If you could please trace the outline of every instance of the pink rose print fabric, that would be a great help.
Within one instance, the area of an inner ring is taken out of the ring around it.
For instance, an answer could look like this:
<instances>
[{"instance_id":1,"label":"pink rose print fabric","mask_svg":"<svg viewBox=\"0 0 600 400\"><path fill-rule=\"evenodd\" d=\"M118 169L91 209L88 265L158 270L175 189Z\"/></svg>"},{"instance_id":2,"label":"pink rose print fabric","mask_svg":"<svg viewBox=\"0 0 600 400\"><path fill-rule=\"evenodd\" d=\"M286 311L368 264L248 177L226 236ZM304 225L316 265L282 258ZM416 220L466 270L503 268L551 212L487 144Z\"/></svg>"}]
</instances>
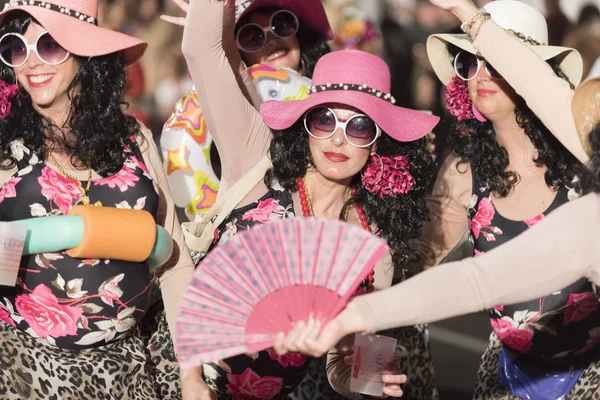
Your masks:
<instances>
[{"instance_id":1,"label":"pink rose print fabric","mask_svg":"<svg viewBox=\"0 0 600 400\"><path fill-rule=\"evenodd\" d=\"M17 284L14 288L0 287L0 324L5 324L42 340L46 344L63 348L79 349L102 346L125 337L143 316L147 307L150 279L148 265L144 262L139 263L97 259L91 260L73 259L64 252L55 252L22 257ZM37 217L50 218L68 213L72 207L80 204L82 195L79 181L64 176L45 164L42 157L34 156L33 152L20 144L10 147L19 151L15 156L18 172L0 188L0 221L11 221ZM158 194L143 162L142 154L134 141L124 152L125 161L119 173L94 181L88 194L93 202L99 201L106 207L118 207L148 210L155 218L158 208ZM47 235L60 235L62 232L48 232Z\"/></svg>"},{"instance_id":2,"label":"pink rose print fabric","mask_svg":"<svg viewBox=\"0 0 600 400\"><path fill-rule=\"evenodd\" d=\"M263 223L280 220L288 216L289 208L281 206L278 201L273 198L270 198L259 202L256 208L247 211L242 217L242 221L249 221Z\"/></svg>"},{"instance_id":3,"label":"pink rose print fabric","mask_svg":"<svg viewBox=\"0 0 600 400\"><path fill-rule=\"evenodd\" d=\"M585 319L598 310L599 305L598 298L594 292L587 292L580 294L570 294L567 306L564 315L564 325L566 325L575 322L579 322Z\"/></svg>"},{"instance_id":4,"label":"pink rose print fabric","mask_svg":"<svg viewBox=\"0 0 600 400\"><path fill-rule=\"evenodd\" d=\"M503 343L509 347L522 353L528 352L532 348L533 328L527 323L522 324L514 320L507 317L491 319L491 325L495 332Z\"/></svg>"},{"instance_id":5,"label":"pink rose print fabric","mask_svg":"<svg viewBox=\"0 0 600 400\"><path fill-rule=\"evenodd\" d=\"M70 208L79 201L82 195L80 187L77 181L74 180L61 175L59 173L48 167L43 167L38 182L42 189L41 193L44 195L49 202L59 209L61 214L67 214Z\"/></svg>"},{"instance_id":6,"label":"pink rose print fabric","mask_svg":"<svg viewBox=\"0 0 600 400\"><path fill-rule=\"evenodd\" d=\"M285 367L289 366L300 367L305 364L307 360L306 356L300 353L296 353L292 352L286 354L282 356L278 356L276 352L272 349L267 349L268 353L272 360L278 361L281 365Z\"/></svg>"},{"instance_id":7,"label":"pink rose print fabric","mask_svg":"<svg viewBox=\"0 0 600 400\"><path fill-rule=\"evenodd\" d=\"M77 334L77 323L83 312L82 308L73 307L66 305L60 305L58 300L47 286L41 284L34 289L31 294L17 296L15 304L18 312L38 335L42 337L46 337L50 336L56 338L64 336L72 336Z\"/></svg>"},{"instance_id":8,"label":"pink rose print fabric","mask_svg":"<svg viewBox=\"0 0 600 400\"><path fill-rule=\"evenodd\" d=\"M227 385L228 393L239 399L246 400L251 400L270 399L277 395L282 390L282 378L278 377L268 376L262 378L251 369L247 369L240 375L229 374L228 377L229 384Z\"/></svg>"},{"instance_id":9,"label":"pink rose print fabric","mask_svg":"<svg viewBox=\"0 0 600 400\"><path fill-rule=\"evenodd\" d=\"M15 198L17 193L16 192L16 186L21 180L21 178L16 177L12 177L5 185L4 184L0 190L0 203L4 201L5 198Z\"/></svg>"},{"instance_id":10,"label":"pink rose print fabric","mask_svg":"<svg viewBox=\"0 0 600 400\"><path fill-rule=\"evenodd\" d=\"M100 179L94 182L95 185L107 185L110 189L118 188L122 192L127 191L130 187L134 187L136 182L139 181L139 177L135 173L135 171L124 165L123 169L116 174L112 176L102 179Z\"/></svg>"},{"instance_id":11,"label":"pink rose print fabric","mask_svg":"<svg viewBox=\"0 0 600 400\"><path fill-rule=\"evenodd\" d=\"M503 345L519 353L551 360L560 360L593 350L599 341L587 333L600 327L600 313L598 299L587 279L583 279L570 286L548 296L532 301L514 305L501 305L489 310L491 326ZM572 184L561 187L551 205L537 216L523 221L517 221L506 218L496 210L486 184L474 174L471 206L469 210L469 226L474 247L474 256L479 256L509 241L542 221L550 213L562 205L577 198L580 191L575 179Z\"/></svg>"}]
</instances>

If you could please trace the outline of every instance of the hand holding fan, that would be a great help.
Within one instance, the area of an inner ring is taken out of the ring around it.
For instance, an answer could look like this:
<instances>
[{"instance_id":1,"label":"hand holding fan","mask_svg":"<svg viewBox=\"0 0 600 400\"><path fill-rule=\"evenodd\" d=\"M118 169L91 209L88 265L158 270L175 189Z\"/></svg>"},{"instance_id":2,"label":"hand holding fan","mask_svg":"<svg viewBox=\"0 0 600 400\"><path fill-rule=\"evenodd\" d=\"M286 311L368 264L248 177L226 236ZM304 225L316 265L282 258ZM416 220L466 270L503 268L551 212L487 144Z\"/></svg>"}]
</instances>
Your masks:
<instances>
[{"instance_id":1,"label":"hand holding fan","mask_svg":"<svg viewBox=\"0 0 600 400\"><path fill-rule=\"evenodd\" d=\"M265 224L240 233L224 244L217 246L199 265L183 297L180 307L176 332L179 362L182 368L190 368L245 353L254 353L271 347L278 332L290 332L294 321L307 321L311 315L325 325L343 308L351 295L388 250L387 243L359 227L338 221L312 218L296 218L275 223Z\"/></svg>"}]
</instances>

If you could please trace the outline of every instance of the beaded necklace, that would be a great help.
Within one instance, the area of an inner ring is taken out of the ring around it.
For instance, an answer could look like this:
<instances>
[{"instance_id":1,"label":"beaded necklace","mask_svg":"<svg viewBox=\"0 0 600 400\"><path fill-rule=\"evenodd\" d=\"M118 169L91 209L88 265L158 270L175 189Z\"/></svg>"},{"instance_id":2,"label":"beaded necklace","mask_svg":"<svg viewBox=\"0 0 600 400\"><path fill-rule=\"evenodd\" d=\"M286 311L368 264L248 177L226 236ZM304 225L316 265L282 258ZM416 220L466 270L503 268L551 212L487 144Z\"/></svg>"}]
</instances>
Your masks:
<instances>
[{"instance_id":1,"label":"beaded necklace","mask_svg":"<svg viewBox=\"0 0 600 400\"><path fill-rule=\"evenodd\" d=\"M298 178L297 180L298 192L304 217L314 217L314 213L310 196L306 187L306 183L304 178ZM360 204L356 204L356 210L358 214L361 225L366 231L371 232L371 229L368 223L364 209ZM374 288L374 268L367 278L368 282L367 287L367 293L373 292ZM344 216L343 220L347 222L349 211L349 207L347 207ZM352 188L352 197L356 196L356 189Z\"/></svg>"}]
</instances>

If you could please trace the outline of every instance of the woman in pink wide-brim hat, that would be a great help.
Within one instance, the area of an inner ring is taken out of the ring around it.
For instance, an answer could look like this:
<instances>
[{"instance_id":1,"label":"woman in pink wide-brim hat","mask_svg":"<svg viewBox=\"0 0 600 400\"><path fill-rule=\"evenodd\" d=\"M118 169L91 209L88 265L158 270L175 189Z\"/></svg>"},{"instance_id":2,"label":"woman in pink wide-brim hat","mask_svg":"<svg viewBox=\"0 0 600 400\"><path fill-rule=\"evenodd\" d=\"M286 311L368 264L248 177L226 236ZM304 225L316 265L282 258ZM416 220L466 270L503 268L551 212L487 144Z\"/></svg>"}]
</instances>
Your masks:
<instances>
[{"instance_id":1,"label":"woman in pink wide-brim hat","mask_svg":"<svg viewBox=\"0 0 600 400\"><path fill-rule=\"evenodd\" d=\"M433 164L422 139L437 124L437 117L396 106L390 93L390 70L380 58L358 51L333 52L321 57L314 68L313 85L306 100L262 103L260 115L243 95L226 52L214 46L230 34L221 29L221 21L233 19L234 8L226 2L190 1L182 48L198 90L199 99L205 110L205 119L220 152L223 169L222 176L229 187L242 179L268 151L273 165L262 182L255 186L218 229L218 243L223 243L238 232L254 225L296 216L315 216L346 220L387 238L392 250L391 257L384 257L385 262L376 266L371 276L362 286L361 293L390 286L395 271L402 277L410 276L409 265L418 256L411 243L427 217L425 198L433 182ZM280 359L271 349L256 354L233 357L216 363L182 370L182 375L188 379L184 386L196 383L200 394L230 399L245 398L287 398L297 386L299 391L310 360L298 355ZM420 363L406 362L400 372L421 377L432 377L430 358L426 350L426 327L414 327L402 331L402 345L408 349L405 361L419 359ZM335 372L349 372L342 352L332 352L331 357L331 383L338 392L350 395L348 382ZM434 398L436 391L432 379L427 379L427 385L409 385L404 388L416 398ZM398 384L406 378L391 370L393 382L385 393L398 396ZM214 35L199 48L198 36ZM179 349L178 354L182 361L188 349Z\"/></svg>"},{"instance_id":2,"label":"woman in pink wide-brim hat","mask_svg":"<svg viewBox=\"0 0 600 400\"><path fill-rule=\"evenodd\" d=\"M146 262L111 259L76 259L63 252L22 256L16 286L0 286L0 358L3 362L0 384L3 399L47 399L52 397L86 399L180 399L177 369L169 376L151 375L158 367L150 364L138 325L150 307L151 273L159 277L167 316L173 327L180 294L194 269L184 242L160 159L150 131L133 118L124 114L125 66L139 60L147 45L138 39L97 26L97 0L28 0L8 3L0 14L0 188L0 218L4 221L65 215L75 206L81 205L138 209L146 211L171 234L178 248L167 272L161 267L153 273ZM167 332L154 342L166 347L172 340ZM62 237L62 231L47 231L48 237ZM131 243L123 243L123 247L135 247L136 237L130 236ZM126 228L117 225L114 231L127 235Z\"/></svg>"}]
</instances>

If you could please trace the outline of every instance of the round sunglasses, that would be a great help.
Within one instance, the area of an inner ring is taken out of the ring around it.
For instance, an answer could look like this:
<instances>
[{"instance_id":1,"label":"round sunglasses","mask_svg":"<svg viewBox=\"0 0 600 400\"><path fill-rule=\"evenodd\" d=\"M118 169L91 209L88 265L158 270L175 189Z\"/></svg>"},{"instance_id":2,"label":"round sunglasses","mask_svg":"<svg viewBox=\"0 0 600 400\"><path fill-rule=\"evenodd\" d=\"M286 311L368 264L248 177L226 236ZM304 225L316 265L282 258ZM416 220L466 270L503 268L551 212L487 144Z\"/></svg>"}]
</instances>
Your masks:
<instances>
[{"instance_id":1,"label":"round sunglasses","mask_svg":"<svg viewBox=\"0 0 600 400\"><path fill-rule=\"evenodd\" d=\"M33 51L41 61L49 65L58 65L66 61L71 54L57 43L55 39L47 32L42 32L38 37L34 44L30 44L23 35L16 33L7 33L0 38L0 58L7 66L15 68L24 65L28 60Z\"/></svg>"},{"instance_id":2,"label":"round sunglasses","mask_svg":"<svg viewBox=\"0 0 600 400\"><path fill-rule=\"evenodd\" d=\"M299 20L295 14L287 10L279 10L272 15L268 27L264 28L260 25L255 23L249 23L242 26L238 29L236 36L236 42L239 49L245 52L250 53L260 51L265 45L267 41L267 33L270 32L276 36L284 39L292 37L298 32L299 26Z\"/></svg>"},{"instance_id":3,"label":"round sunglasses","mask_svg":"<svg viewBox=\"0 0 600 400\"><path fill-rule=\"evenodd\" d=\"M304 126L310 136L320 140L327 139L333 136L339 126L343 129L346 140L352 145L359 148L363 148L368 147L374 143L381 134L381 129L372 119L365 115L361 114L354 115L345 122L339 121L334 111L326 107L319 106L311 109L305 114L304 121Z\"/></svg>"},{"instance_id":4,"label":"round sunglasses","mask_svg":"<svg viewBox=\"0 0 600 400\"><path fill-rule=\"evenodd\" d=\"M454 59L454 69L459 78L465 81L469 81L476 77L482 65L485 65L485 70L490 77L494 79L503 79L501 75L484 59L471 53L464 51L460 51Z\"/></svg>"}]
</instances>

